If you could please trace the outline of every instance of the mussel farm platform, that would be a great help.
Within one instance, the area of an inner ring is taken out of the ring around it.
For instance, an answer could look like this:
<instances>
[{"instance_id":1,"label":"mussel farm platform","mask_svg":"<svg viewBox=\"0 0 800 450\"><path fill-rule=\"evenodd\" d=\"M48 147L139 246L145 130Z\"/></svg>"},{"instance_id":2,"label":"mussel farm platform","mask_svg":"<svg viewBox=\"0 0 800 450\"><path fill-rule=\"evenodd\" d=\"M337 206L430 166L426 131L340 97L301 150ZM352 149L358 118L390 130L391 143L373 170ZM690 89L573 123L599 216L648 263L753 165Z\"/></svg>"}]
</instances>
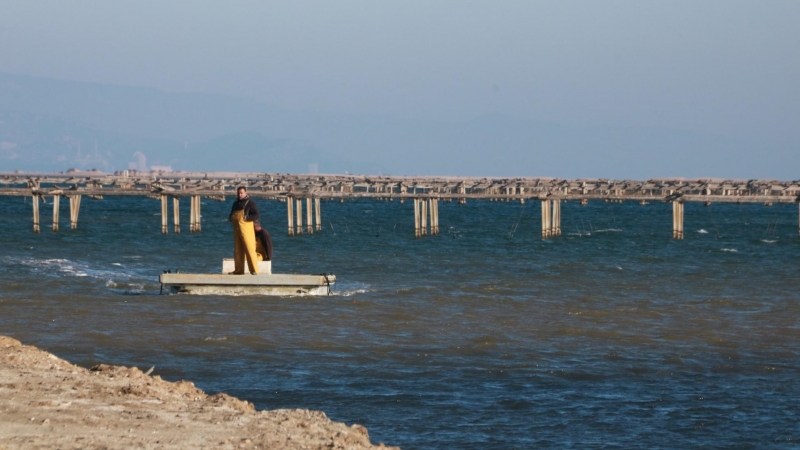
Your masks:
<instances>
[{"instance_id":1,"label":"mussel farm platform","mask_svg":"<svg viewBox=\"0 0 800 450\"><path fill-rule=\"evenodd\" d=\"M470 200L541 202L542 224L542 239L561 235L561 202L578 200L582 205L590 201L620 202L635 201L643 205L656 202L671 203L673 214L673 239L684 239L684 206L685 202L720 203L761 203L767 206L779 203L800 204L800 181L715 179L689 179L681 178L637 180L532 178L427 177L214 172L152 172L120 171L112 175L96 171L81 171L71 170L64 173L45 174L33 173L0 173L0 196L33 197L33 232L40 232L40 202L52 197L53 218L52 227L54 232L59 230L60 197L69 198L71 228L77 228L82 195L98 200L106 196L145 196L161 200L162 234L168 234L168 200L172 199L174 233L180 233L179 202L181 198L190 200L189 232L201 232L201 198L224 201L226 196L235 197L237 187L245 186L250 196L257 199L272 199L287 203L287 235L312 234L314 230L321 230L321 213L320 200L339 200L369 198L381 201L413 201L415 237L439 234L439 201L464 203ZM800 208L797 231L800 237Z\"/></svg>"}]
</instances>

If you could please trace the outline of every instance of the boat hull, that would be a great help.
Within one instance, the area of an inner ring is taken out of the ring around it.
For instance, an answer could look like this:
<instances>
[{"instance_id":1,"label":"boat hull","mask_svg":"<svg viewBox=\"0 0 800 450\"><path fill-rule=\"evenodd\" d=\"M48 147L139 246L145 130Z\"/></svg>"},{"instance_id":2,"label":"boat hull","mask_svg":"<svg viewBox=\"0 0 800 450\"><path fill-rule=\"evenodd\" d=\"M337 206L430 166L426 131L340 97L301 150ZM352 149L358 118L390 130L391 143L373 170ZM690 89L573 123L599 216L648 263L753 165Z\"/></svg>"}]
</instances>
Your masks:
<instances>
[{"instance_id":1,"label":"boat hull","mask_svg":"<svg viewBox=\"0 0 800 450\"><path fill-rule=\"evenodd\" d=\"M181 293L203 295L263 295L276 296L299 295L330 295L330 285L335 283L335 275L262 274L256 275L201 274L165 273L160 275L159 280L162 286L162 292L165 288L168 293Z\"/></svg>"}]
</instances>

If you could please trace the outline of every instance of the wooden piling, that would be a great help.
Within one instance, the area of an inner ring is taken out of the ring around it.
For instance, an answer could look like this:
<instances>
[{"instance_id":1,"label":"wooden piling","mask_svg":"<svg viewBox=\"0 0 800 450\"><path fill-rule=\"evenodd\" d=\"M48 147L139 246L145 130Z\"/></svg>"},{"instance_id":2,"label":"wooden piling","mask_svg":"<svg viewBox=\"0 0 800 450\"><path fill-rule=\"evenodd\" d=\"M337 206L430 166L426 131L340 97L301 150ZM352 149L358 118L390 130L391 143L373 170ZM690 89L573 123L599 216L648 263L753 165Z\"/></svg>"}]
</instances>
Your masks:
<instances>
[{"instance_id":1,"label":"wooden piling","mask_svg":"<svg viewBox=\"0 0 800 450\"><path fill-rule=\"evenodd\" d=\"M553 214L551 230L551 236L561 236L561 200L553 200L552 202Z\"/></svg>"},{"instance_id":2,"label":"wooden piling","mask_svg":"<svg viewBox=\"0 0 800 450\"><path fill-rule=\"evenodd\" d=\"M302 199L297 197L296 202L296 235L301 235L303 232L303 219L302 212L303 210Z\"/></svg>"},{"instance_id":3,"label":"wooden piling","mask_svg":"<svg viewBox=\"0 0 800 450\"><path fill-rule=\"evenodd\" d=\"M546 200L542 200L541 203L541 227L542 239L546 239L546 205L548 201Z\"/></svg>"},{"instance_id":4,"label":"wooden piling","mask_svg":"<svg viewBox=\"0 0 800 450\"><path fill-rule=\"evenodd\" d=\"M312 223L313 223L312 219L313 211L312 204L313 200L310 196L306 200L306 226L307 234L313 234L313 227Z\"/></svg>"},{"instance_id":5,"label":"wooden piling","mask_svg":"<svg viewBox=\"0 0 800 450\"><path fill-rule=\"evenodd\" d=\"M294 232L293 215L293 201L291 197L289 197L286 202L287 206L287 214L288 236L292 238L295 234Z\"/></svg>"},{"instance_id":6,"label":"wooden piling","mask_svg":"<svg viewBox=\"0 0 800 450\"><path fill-rule=\"evenodd\" d=\"M426 199L422 199L421 202L422 209L421 214L421 235L428 235L427 215L428 207L427 208L428 203Z\"/></svg>"},{"instance_id":7,"label":"wooden piling","mask_svg":"<svg viewBox=\"0 0 800 450\"><path fill-rule=\"evenodd\" d=\"M70 213L71 229L77 229L80 207L81 199L81 195L74 195L70 197Z\"/></svg>"},{"instance_id":8,"label":"wooden piling","mask_svg":"<svg viewBox=\"0 0 800 450\"><path fill-rule=\"evenodd\" d=\"M180 201L178 197L173 197L173 213L174 233L179 234L180 232L180 212L179 203Z\"/></svg>"},{"instance_id":9,"label":"wooden piling","mask_svg":"<svg viewBox=\"0 0 800 450\"><path fill-rule=\"evenodd\" d=\"M438 235L440 232L439 210L439 204L440 200L438 198L435 200L436 220L436 234Z\"/></svg>"},{"instance_id":10,"label":"wooden piling","mask_svg":"<svg viewBox=\"0 0 800 450\"><path fill-rule=\"evenodd\" d=\"M190 233L194 233L195 231L196 220L195 215L195 197L197 196L191 196L190 199L190 212L189 223L190 221L189 229Z\"/></svg>"},{"instance_id":11,"label":"wooden piling","mask_svg":"<svg viewBox=\"0 0 800 450\"><path fill-rule=\"evenodd\" d=\"M200 221L200 216L199 212L200 206L200 196L196 195L197 196L192 196L191 213L191 232L195 233L200 231L199 225Z\"/></svg>"},{"instance_id":12,"label":"wooden piling","mask_svg":"<svg viewBox=\"0 0 800 450\"><path fill-rule=\"evenodd\" d=\"M684 204L681 202L673 201L673 239L680 240L684 238L684 231L683 227L684 221L683 213L684 209Z\"/></svg>"},{"instance_id":13,"label":"wooden piling","mask_svg":"<svg viewBox=\"0 0 800 450\"><path fill-rule=\"evenodd\" d=\"M167 226L168 228L168 208L167 195L161 194L161 208L162 230L162 234L168 234Z\"/></svg>"},{"instance_id":14,"label":"wooden piling","mask_svg":"<svg viewBox=\"0 0 800 450\"><path fill-rule=\"evenodd\" d=\"M59 231L59 224L60 202L60 196L61 195L57 194L53 196L53 220L52 229L55 233Z\"/></svg>"},{"instance_id":15,"label":"wooden piling","mask_svg":"<svg viewBox=\"0 0 800 450\"><path fill-rule=\"evenodd\" d=\"M33 233L40 233L40 227L39 204L39 196L36 194L32 194L33 218Z\"/></svg>"},{"instance_id":16,"label":"wooden piling","mask_svg":"<svg viewBox=\"0 0 800 450\"><path fill-rule=\"evenodd\" d=\"M196 216L195 231L199 233L202 229L202 225L201 200L202 198L199 194L196 198ZM224 197L222 199L224 202Z\"/></svg>"},{"instance_id":17,"label":"wooden piling","mask_svg":"<svg viewBox=\"0 0 800 450\"><path fill-rule=\"evenodd\" d=\"M414 199L414 210L415 232L415 238L419 238L421 236L420 231L420 224L419 203L419 199L415 198Z\"/></svg>"},{"instance_id":18,"label":"wooden piling","mask_svg":"<svg viewBox=\"0 0 800 450\"><path fill-rule=\"evenodd\" d=\"M561 220L562 217L561 212L561 200L558 200L558 225L557 230L559 237L562 233Z\"/></svg>"},{"instance_id":19,"label":"wooden piling","mask_svg":"<svg viewBox=\"0 0 800 450\"><path fill-rule=\"evenodd\" d=\"M431 235L439 235L439 224L438 207L439 199L437 198L435 199L431 199L431 206L430 204L431 210Z\"/></svg>"},{"instance_id":20,"label":"wooden piling","mask_svg":"<svg viewBox=\"0 0 800 450\"><path fill-rule=\"evenodd\" d=\"M430 235L432 236L435 235L435 212L434 199L429 197L428 202L428 208L427 206L428 211Z\"/></svg>"},{"instance_id":21,"label":"wooden piling","mask_svg":"<svg viewBox=\"0 0 800 450\"><path fill-rule=\"evenodd\" d=\"M542 210L542 239L548 239L551 235L551 215L550 200L541 200Z\"/></svg>"},{"instance_id":22,"label":"wooden piling","mask_svg":"<svg viewBox=\"0 0 800 450\"><path fill-rule=\"evenodd\" d=\"M677 202L672 201L672 205L673 215L672 214L673 222L672 220L673 235L673 239L677 239Z\"/></svg>"},{"instance_id":23,"label":"wooden piling","mask_svg":"<svg viewBox=\"0 0 800 450\"><path fill-rule=\"evenodd\" d=\"M315 204L315 208L316 212L315 217L316 230L319 231L323 230L322 229L321 214L321 201L319 197L314 198Z\"/></svg>"}]
</instances>

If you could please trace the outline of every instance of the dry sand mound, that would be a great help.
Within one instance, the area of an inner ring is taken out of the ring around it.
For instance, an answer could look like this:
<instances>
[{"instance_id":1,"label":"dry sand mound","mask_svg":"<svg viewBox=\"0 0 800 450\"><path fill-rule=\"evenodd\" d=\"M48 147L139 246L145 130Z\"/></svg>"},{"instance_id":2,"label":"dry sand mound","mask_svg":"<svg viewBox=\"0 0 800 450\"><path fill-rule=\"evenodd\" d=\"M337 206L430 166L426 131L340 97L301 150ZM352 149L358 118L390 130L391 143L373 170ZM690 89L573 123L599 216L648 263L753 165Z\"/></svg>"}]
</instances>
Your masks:
<instances>
[{"instance_id":1,"label":"dry sand mound","mask_svg":"<svg viewBox=\"0 0 800 450\"><path fill-rule=\"evenodd\" d=\"M385 448L382 444L376 447L371 444L365 427L330 421L323 412L298 409L288 410L256 411L252 404L224 394L208 395L187 381L171 382L144 373L138 369L119 366L99 365L89 370L74 365L53 355L5 336L0 336L0 450L23 449L110 449L120 448L163 449L211 448L228 449L251 448L288 449L354 449Z\"/></svg>"}]
</instances>

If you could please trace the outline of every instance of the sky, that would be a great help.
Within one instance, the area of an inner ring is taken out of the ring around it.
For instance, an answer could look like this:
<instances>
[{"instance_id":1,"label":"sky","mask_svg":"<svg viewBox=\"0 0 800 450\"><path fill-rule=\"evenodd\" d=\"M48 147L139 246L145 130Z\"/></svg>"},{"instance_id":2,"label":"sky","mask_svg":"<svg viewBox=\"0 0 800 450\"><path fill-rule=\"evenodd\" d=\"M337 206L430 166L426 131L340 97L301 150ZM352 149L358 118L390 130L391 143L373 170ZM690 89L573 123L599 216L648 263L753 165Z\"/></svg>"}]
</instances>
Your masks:
<instances>
[{"instance_id":1,"label":"sky","mask_svg":"<svg viewBox=\"0 0 800 450\"><path fill-rule=\"evenodd\" d=\"M288 110L388 116L397 118L457 122L492 114L579 127L651 127L702 132L733 138L764 140L800 150L800 1L464 1L230 1L22 1L0 0L0 71L70 80L152 87L172 92L197 92L227 94L256 99Z\"/></svg>"}]
</instances>

